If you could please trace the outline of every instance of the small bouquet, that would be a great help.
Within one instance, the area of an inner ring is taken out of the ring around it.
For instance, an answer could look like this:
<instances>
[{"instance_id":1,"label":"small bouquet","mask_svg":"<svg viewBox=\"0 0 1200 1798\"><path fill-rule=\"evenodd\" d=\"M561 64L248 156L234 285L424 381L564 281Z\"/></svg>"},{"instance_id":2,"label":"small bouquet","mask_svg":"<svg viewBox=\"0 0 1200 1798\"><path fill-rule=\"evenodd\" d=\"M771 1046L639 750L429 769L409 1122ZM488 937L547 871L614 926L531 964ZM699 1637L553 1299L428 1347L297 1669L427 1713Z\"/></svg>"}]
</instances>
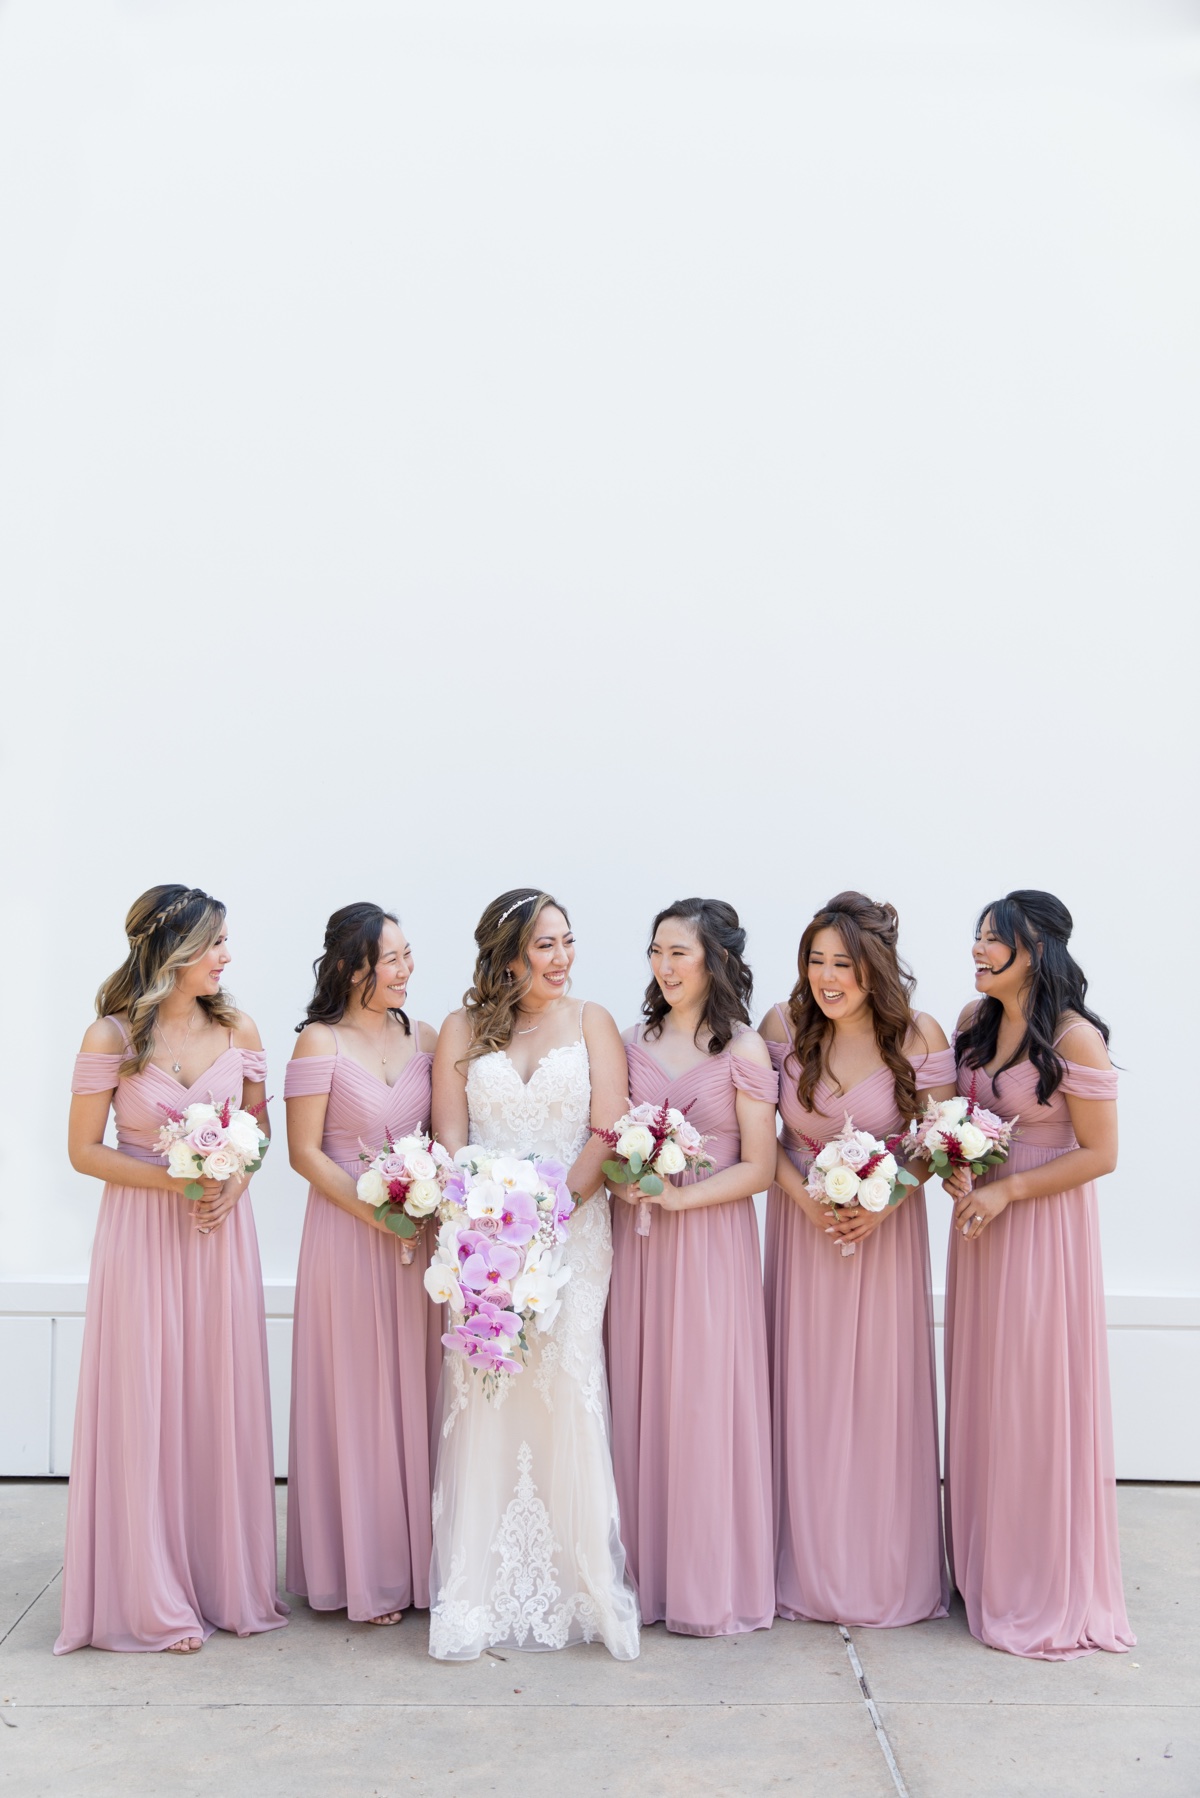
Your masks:
<instances>
[{"instance_id":1,"label":"small bouquet","mask_svg":"<svg viewBox=\"0 0 1200 1798\"><path fill-rule=\"evenodd\" d=\"M700 1134L686 1119L687 1109L641 1104L631 1109L610 1129L592 1130L615 1151L615 1157L602 1163L604 1175L614 1184L636 1184L647 1197L656 1197L663 1192L665 1177L685 1171L709 1172L714 1164L700 1152L708 1138ZM651 1232L651 1206L640 1200L637 1209L637 1234L644 1236Z\"/></svg>"},{"instance_id":2,"label":"small bouquet","mask_svg":"<svg viewBox=\"0 0 1200 1798\"><path fill-rule=\"evenodd\" d=\"M171 1177L189 1180L184 1195L194 1201L203 1197L202 1178L224 1182L236 1176L253 1174L261 1165L270 1141L259 1125L256 1114L265 1108L266 1101L249 1110L234 1107L228 1099L219 1107L210 1102L193 1102L183 1112L161 1105L169 1121L160 1128L155 1148L166 1158Z\"/></svg>"},{"instance_id":3,"label":"small bouquet","mask_svg":"<svg viewBox=\"0 0 1200 1798\"><path fill-rule=\"evenodd\" d=\"M856 1204L871 1212L879 1212L899 1202L905 1187L920 1184L914 1175L899 1166L894 1152L906 1141L901 1133L880 1141L868 1132L856 1129L848 1113L838 1136L824 1145L807 1137L803 1138L815 1155L806 1179L809 1196L836 1208ZM841 1243L843 1258L855 1254L857 1245Z\"/></svg>"},{"instance_id":4,"label":"small bouquet","mask_svg":"<svg viewBox=\"0 0 1200 1798\"><path fill-rule=\"evenodd\" d=\"M909 1151L929 1159L935 1173L943 1177L956 1169L967 1169L975 1179L988 1169L1001 1165L1007 1158L1017 1117L1007 1121L977 1104L972 1090L971 1096L958 1096L942 1101L929 1100L924 1117L914 1127L908 1143Z\"/></svg>"},{"instance_id":5,"label":"small bouquet","mask_svg":"<svg viewBox=\"0 0 1200 1798\"><path fill-rule=\"evenodd\" d=\"M541 1334L550 1331L561 1306L560 1289L570 1277L570 1266L563 1266L563 1249L575 1200L566 1185L566 1168L554 1161L493 1156L475 1145L459 1151L442 1189L438 1245L423 1282L432 1300L449 1306L451 1328L441 1338L448 1351L461 1354L483 1375L488 1396L494 1400L499 1390L499 1375L520 1373L529 1347L527 1329L534 1322Z\"/></svg>"},{"instance_id":6,"label":"small bouquet","mask_svg":"<svg viewBox=\"0 0 1200 1798\"><path fill-rule=\"evenodd\" d=\"M443 1146L421 1132L396 1139L388 1135L385 1147L377 1152L363 1151L360 1158L368 1164L356 1183L359 1199L373 1206L376 1218L401 1240L401 1263L408 1266L414 1258L416 1240L424 1220L439 1208L445 1180L453 1170L453 1160Z\"/></svg>"}]
</instances>

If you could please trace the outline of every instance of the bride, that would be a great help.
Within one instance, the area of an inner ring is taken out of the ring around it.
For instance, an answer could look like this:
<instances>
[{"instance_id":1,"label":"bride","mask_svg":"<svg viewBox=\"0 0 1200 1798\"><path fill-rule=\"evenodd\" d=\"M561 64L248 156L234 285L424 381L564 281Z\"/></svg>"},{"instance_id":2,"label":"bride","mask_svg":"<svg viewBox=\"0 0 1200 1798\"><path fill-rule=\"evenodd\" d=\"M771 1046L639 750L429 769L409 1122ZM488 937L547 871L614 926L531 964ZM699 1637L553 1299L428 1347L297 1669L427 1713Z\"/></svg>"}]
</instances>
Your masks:
<instances>
[{"instance_id":1,"label":"bride","mask_svg":"<svg viewBox=\"0 0 1200 1798\"><path fill-rule=\"evenodd\" d=\"M611 1265L610 1216L599 1167L608 1149L588 1131L592 1122L609 1127L627 1107L627 1067L617 1028L606 1010L567 997L575 941L564 909L545 892L516 888L488 905L475 932L478 953L472 986L440 1034L433 1072L433 1132L452 1153L470 1141L496 1153L559 1160L577 1200L565 1252L571 1270L554 1327L544 1336L530 1328L527 1363L518 1374L501 1375L494 1395L457 1353L445 1356L433 1505L430 1654L446 1661L474 1659L487 1647L541 1650L600 1639L621 1660L639 1653L637 1606L625 1570L611 1457L608 1400L601 1333Z\"/></svg>"}]
</instances>

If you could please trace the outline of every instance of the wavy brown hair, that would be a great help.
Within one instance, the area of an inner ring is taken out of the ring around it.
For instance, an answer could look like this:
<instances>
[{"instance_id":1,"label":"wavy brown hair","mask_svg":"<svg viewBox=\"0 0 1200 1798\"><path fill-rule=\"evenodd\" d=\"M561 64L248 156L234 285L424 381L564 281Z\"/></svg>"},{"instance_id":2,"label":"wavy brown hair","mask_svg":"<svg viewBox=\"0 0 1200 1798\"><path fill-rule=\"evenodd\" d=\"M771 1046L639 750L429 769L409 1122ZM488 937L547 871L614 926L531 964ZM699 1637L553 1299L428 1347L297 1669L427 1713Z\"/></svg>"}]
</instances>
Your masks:
<instances>
[{"instance_id":1,"label":"wavy brown hair","mask_svg":"<svg viewBox=\"0 0 1200 1798\"><path fill-rule=\"evenodd\" d=\"M356 902L339 909L328 919L322 953L313 964L315 987L304 1020L295 1027L298 1034L310 1023L335 1024L343 1018L349 1006L353 992L353 977L362 967L366 967L362 998L365 1005L376 989L381 934L385 921L400 925L397 915L369 902ZM399 1020L408 1036L412 1034L409 1020L403 1009L389 1007L389 1014Z\"/></svg>"},{"instance_id":2,"label":"wavy brown hair","mask_svg":"<svg viewBox=\"0 0 1200 1798\"><path fill-rule=\"evenodd\" d=\"M486 907L474 932L478 952L471 985L462 998L472 1036L466 1062L508 1047L514 1034L518 1009L532 982L532 970L527 953L542 912L550 905L560 911L570 927L570 919L562 903L541 889L517 888L500 895ZM513 977L510 963L523 959L527 973L521 977Z\"/></svg>"},{"instance_id":3,"label":"wavy brown hair","mask_svg":"<svg viewBox=\"0 0 1200 1798\"><path fill-rule=\"evenodd\" d=\"M675 902L657 913L651 932L651 944L665 920L676 917L692 926L703 948L709 984L704 1012L697 1026L697 1036L704 1025L710 1030L709 1054L718 1055L728 1047L738 1023L749 1025L753 983L751 969L744 959L746 933L733 906L723 901L694 897ZM642 1006L646 1036L659 1035L670 1008L655 978L649 980Z\"/></svg>"},{"instance_id":4,"label":"wavy brown hair","mask_svg":"<svg viewBox=\"0 0 1200 1798\"><path fill-rule=\"evenodd\" d=\"M898 914L890 904L872 901L857 891L846 891L835 896L814 916L802 935L798 953L798 976L788 1006L793 1036L793 1050L787 1059L798 1062L797 1096L805 1110L815 1110L815 1088L826 1069L825 1058L834 1028L817 1003L808 978L808 962L815 936L824 929L835 929L853 963L858 983L868 992L877 1044L883 1061L892 1074L897 1108L903 1120L915 1118L919 1110L916 1080L904 1047L916 1023L911 1003L916 980L897 954Z\"/></svg>"},{"instance_id":5,"label":"wavy brown hair","mask_svg":"<svg viewBox=\"0 0 1200 1798\"><path fill-rule=\"evenodd\" d=\"M198 960L214 943L224 924L226 909L223 903L199 889L169 883L145 891L130 908L124 923L130 951L124 963L101 984L95 1001L98 1018L125 1013L131 1047L120 1067L121 1074L139 1073L150 1061L159 1006L175 987L177 972ZM199 996L196 1001L210 1020L226 1028L236 1028L241 1015L228 993Z\"/></svg>"}]
</instances>

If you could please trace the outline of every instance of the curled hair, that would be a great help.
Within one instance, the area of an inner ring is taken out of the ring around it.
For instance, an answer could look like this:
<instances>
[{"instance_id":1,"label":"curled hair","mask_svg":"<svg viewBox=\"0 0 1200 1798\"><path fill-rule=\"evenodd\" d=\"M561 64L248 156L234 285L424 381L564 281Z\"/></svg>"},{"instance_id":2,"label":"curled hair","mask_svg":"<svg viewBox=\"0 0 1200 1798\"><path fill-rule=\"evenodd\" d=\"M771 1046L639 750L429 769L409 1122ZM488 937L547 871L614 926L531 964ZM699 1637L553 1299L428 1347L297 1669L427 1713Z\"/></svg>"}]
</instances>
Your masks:
<instances>
[{"instance_id":1,"label":"curled hair","mask_svg":"<svg viewBox=\"0 0 1200 1798\"><path fill-rule=\"evenodd\" d=\"M826 1067L826 1051L832 1040L833 1026L818 1005L808 977L808 964L813 942L820 931L831 928L838 933L853 964L859 985L867 991L879 1053L892 1075L896 1107L904 1120L916 1117L919 1109L915 1073L904 1049L915 1024L912 1001L916 980L897 954L898 914L890 904L872 901L859 892L849 891L836 895L813 918L802 935L798 953L798 977L788 1003L794 1043L792 1054L798 1063L797 1095L804 1109L814 1111L816 1087Z\"/></svg>"},{"instance_id":2,"label":"curled hair","mask_svg":"<svg viewBox=\"0 0 1200 1798\"><path fill-rule=\"evenodd\" d=\"M1074 922L1066 906L1054 895L1037 890L1016 890L982 908L976 927L976 939L989 917L994 931L1010 949L1009 967L1021 947L1031 956L1031 980L1020 998L1027 1026L1019 1044L991 1080L996 1088L1001 1075L1027 1056L1038 1072L1037 1102L1045 1106L1062 1081L1066 1063L1053 1044L1063 1015L1074 1012L1094 1026L1108 1045L1110 1029L1086 1004L1087 979L1067 948ZM995 1055L1004 1007L999 999L988 995L980 1001L967 1025L956 1035L955 1052L958 1065L973 1069L985 1068Z\"/></svg>"},{"instance_id":3,"label":"curled hair","mask_svg":"<svg viewBox=\"0 0 1200 1798\"><path fill-rule=\"evenodd\" d=\"M477 954L472 983L462 998L472 1038L464 1060L469 1061L506 1048L514 1035L518 1010L532 983L532 968L527 955L542 911L552 905L571 923L563 905L541 889L517 888L500 895L486 907L475 930ZM514 978L510 963L523 959L526 973Z\"/></svg>"},{"instance_id":4,"label":"curled hair","mask_svg":"<svg viewBox=\"0 0 1200 1798\"><path fill-rule=\"evenodd\" d=\"M310 1023L334 1024L342 1019L350 1003L353 975L366 963L367 972L361 996L364 1004L372 997L377 983L376 971L383 925L387 920L399 925L396 915L368 902L356 902L339 909L327 920L322 953L313 964L314 992L303 1021L295 1027L298 1034ZM389 1013L401 1021L406 1034L411 1034L410 1022L402 1009L389 1007Z\"/></svg>"},{"instance_id":5,"label":"curled hair","mask_svg":"<svg viewBox=\"0 0 1200 1798\"><path fill-rule=\"evenodd\" d=\"M219 936L227 912L223 903L199 889L169 883L145 891L130 908L124 924L130 950L124 963L100 985L95 1001L98 1018L125 1013L131 1046L120 1067L122 1075L140 1072L152 1057L154 1032L160 1004L174 989L178 972L200 959ZM197 996L197 1002L210 1020L232 1030L241 1016L228 993Z\"/></svg>"},{"instance_id":6,"label":"curled hair","mask_svg":"<svg viewBox=\"0 0 1200 1798\"><path fill-rule=\"evenodd\" d=\"M744 958L746 934L732 905L719 900L692 897L672 903L657 914L651 930L651 944L665 920L675 917L692 925L702 946L709 983L704 1010L696 1031L697 1047L702 1026L710 1031L709 1054L718 1055L727 1048L739 1023L749 1026L753 983L751 970ZM659 1036L670 1009L656 979L650 978L642 1005L646 1036Z\"/></svg>"}]
</instances>

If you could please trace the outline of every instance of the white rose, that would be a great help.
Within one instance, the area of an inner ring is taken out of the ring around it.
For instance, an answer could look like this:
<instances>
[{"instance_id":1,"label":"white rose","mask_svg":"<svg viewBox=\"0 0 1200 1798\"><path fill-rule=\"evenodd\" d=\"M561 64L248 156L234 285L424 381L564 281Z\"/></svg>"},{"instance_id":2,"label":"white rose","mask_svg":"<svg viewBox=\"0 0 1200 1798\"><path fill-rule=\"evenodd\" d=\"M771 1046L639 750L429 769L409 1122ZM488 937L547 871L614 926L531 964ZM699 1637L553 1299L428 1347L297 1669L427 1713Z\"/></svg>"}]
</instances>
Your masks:
<instances>
[{"instance_id":1,"label":"white rose","mask_svg":"<svg viewBox=\"0 0 1200 1798\"><path fill-rule=\"evenodd\" d=\"M836 1144L829 1143L816 1156L814 1166L823 1172L832 1168L839 1163L839 1151Z\"/></svg>"},{"instance_id":2,"label":"white rose","mask_svg":"<svg viewBox=\"0 0 1200 1798\"><path fill-rule=\"evenodd\" d=\"M387 1186L377 1169L369 1168L358 1178L356 1188L359 1199L375 1207L383 1203L387 1196Z\"/></svg>"},{"instance_id":3,"label":"white rose","mask_svg":"<svg viewBox=\"0 0 1200 1798\"><path fill-rule=\"evenodd\" d=\"M891 1181L895 1179L898 1170L898 1166L895 1157L889 1152L884 1155L877 1164L873 1174Z\"/></svg>"},{"instance_id":4,"label":"white rose","mask_svg":"<svg viewBox=\"0 0 1200 1798\"><path fill-rule=\"evenodd\" d=\"M426 1182L433 1179L436 1172L436 1164L432 1156L422 1148L418 1147L412 1149L404 1148L403 1157L407 1168L414 1181Z\"/></svg>"},{"instance_id":5,"label":"white rose","mask_svg":"<svg viewBox=\"0 0 1200 1798\"><path fill-rule=\"evenodd\" d=\"M239 1158L230 1148L219 1148L208 1155L202 1164L204 1175L213 1180L223 1182L237 1175L241 1170Z\"/></svg>"},{"instance_id":6,"label":"white rose","mask_svg":"<svg viewBox=\"0 0 1200 1798\"><path fill-rule=\"evenodd\" d=\"M644 1162L654 1148L654 1137L651 1131L643 1126L633 1126L620 1137L616 1146L617 1155L628 1161L635 1155L639 1156Z\"/></svg>"},{"instance_id":7,"label":"white rose","mask_svg":"<svg viewBox=\"0 0 1200 1798\"><path fill-rule=\"evenodd\" d=\"M891 1195L891 1181L877 1173L872 1175L860 1184L858 1199L861 1206L872 1212L879 1212L888 1207Z\"/></svg>"},{"instance_id":8,"label":"white rose","mask_svg":"<svg viewBox=\"0 0 1200 1798\"><path fill-rule=\"evenodd\" d=\"M423 1276L423 1281L426 1291L435 1303L448 1303L455 1312L463 1310L463 1293L454 1268L435 1262L428 1267Z\"/></svg>"},{"instance_id":9,"label":"white rose","mask_svg":"<svg viewBox=\"0 0 1200 1798\"><path fill-rule=\"evenodd\" d=\"M212 1121L218 1118L218 1111L211 1103L203 1102L194 1102L186 1108L184 1115L184 1127L189 1134L203 1122Z\"/></svg>"},{"instance_id":10,"label":"white rose","mask_svg":"<svg viewBox=\"0 0 1200 1798\"><path fill-rule=\"evenodd\" d=\"M686 1158L683 1151L677 1143L669 1139L664 1143L653 1165L658 1175L667 1176L681 1172L686 1167Z\"/></svg>"},{"instance_id":11,"label":"white rose","mask_svg":"<svg viewBox=\"0 0 1200 1798\"><path fill-rule=\"evenodd\" d=\"M959 1125L956 1133L963 1153L968 1161L975 1161L987 1154L991 1146L988 1138L978 1127L969 1122L964 1122Z\"/></svg>"},{"instance_id":12,"label":"white rose","mask_svg":"<svg viewBox=\"0 0 1200 1798\"><path fill-rule=\"evenodd\" d=\"M419 1179L414 1181L410 1187L403 1207L412 1217L427 1217L436 1209L441 1200L441 1191L436 1181L432 1179Z\"/></svg>"},{"instance_id":13,"label":"white rose","mask_svg":"<svg viewBox=\"0 0 1200 1798\"><path fill-rule=\"evenodd\" d=\"M171 1177L196 1179L196 1165L194 1153L185 1141L177 1140L171 1143L168 1153L168 1170Z\"/></svg>"},{"instance_id":14,"label":"white rose","mask_svg":"<svg viewBox=\"0 0 1200 1798\"><path fill-rule=\"evenodd\" d=\"M966 1118L969 1107L969 1100L961 1095L939 1103L937 1110L940 1123L948 1125L954 1125Z\"/></svg>"},{"instance_id":15,"label":"white rose","mask_svg":"<svg viewBox=\"0 0 1200 1798\"><path fill-rule=\"evenodd\" d=\"M254 1160L258 1156L261 1132L255 1118L246 1112L235 1112L231 1117L226 1133L229 1144L242 1156L247 1160Z\"/></svg>"},{"instance_id":16,"label":"white rose","mask_svg":"<svg viewBox=\"0 0 1200 1798\"><path fill-rule=\"evenodd\" d=\"M684 1113L680 1110L671 1106L667 1112L667 1121L671 1130L676 1131L684 1124L685 1120Z\"/></svg>"},{"instance_id":17,"label":"white rose","mask_svg":"<svg viewBox=\"0 0 1200 1798\"><path fill-rule=\"evenodd\" d=\"M825 1192L830 1201L836 1204L846 1204L852 1201L859 1192L860 1182L856 1173L848 1167L840 1165L828 1169L825 1173Z\"/></svg>"}]
</instances>

